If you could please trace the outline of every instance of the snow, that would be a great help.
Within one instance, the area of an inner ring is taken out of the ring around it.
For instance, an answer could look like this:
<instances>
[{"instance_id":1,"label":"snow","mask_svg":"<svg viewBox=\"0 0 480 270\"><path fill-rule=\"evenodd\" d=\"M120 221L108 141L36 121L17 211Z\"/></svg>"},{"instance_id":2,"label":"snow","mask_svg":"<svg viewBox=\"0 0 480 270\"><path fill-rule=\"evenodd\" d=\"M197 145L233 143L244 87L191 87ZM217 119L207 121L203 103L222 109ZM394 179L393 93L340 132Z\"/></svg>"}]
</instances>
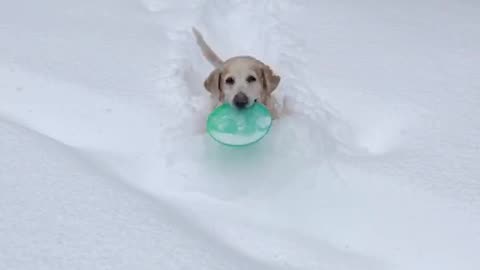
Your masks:
<instances>
[{"instance_id":1,"label":"snow","mask_svg":"<svg viewBox=\"0 0 480 270\"><path fill-rule=\"evenodd\" d=\"M478 74L480 67L480 4L472 1L293 1L236 1L94 0L76 1L47 0L43 1L13 1L0 3L0 245L0 269L412 269L478 269L480 265L480 96ZM293 113L275 122L268 136L257 144L243 148L227 148L211 140L203 130L209 101L201 83L211 70L198 49L189 30L196 25L215 50L224 57L247 53L259 57L283 77L277 95L284 97Z\"/></svg>"}]
</instances>

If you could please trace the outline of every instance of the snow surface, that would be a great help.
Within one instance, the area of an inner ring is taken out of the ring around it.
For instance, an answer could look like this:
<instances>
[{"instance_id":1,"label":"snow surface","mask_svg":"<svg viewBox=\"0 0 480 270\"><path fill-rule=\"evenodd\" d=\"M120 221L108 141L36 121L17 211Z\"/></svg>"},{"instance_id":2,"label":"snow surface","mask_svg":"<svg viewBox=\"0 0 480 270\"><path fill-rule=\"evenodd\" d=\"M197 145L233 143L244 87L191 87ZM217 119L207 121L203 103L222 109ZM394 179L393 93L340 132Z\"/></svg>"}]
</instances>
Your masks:
<instances>
[{"instance_id":1,"label":"snow surface","mask_svg":"<svg viewBox=\"0 0 480 270\"><path fill-rule=\"evenodd\" d=\"M32 1L19 0L0 3L0 236L0 269L443 269L480 269L480 90L480 4L476 1L431 0L417 1L306 1L286 0L282 1L58 0ZM294 114L275 122L268 137L249 148L234 149L223 147L201 132L207 112L207 96L201 84L211 68L201 55L191 35L190 26L197 26L222 57L251 53L269 64L283 77L278 94L286 96Z\"/></svg>"}]
</instances>

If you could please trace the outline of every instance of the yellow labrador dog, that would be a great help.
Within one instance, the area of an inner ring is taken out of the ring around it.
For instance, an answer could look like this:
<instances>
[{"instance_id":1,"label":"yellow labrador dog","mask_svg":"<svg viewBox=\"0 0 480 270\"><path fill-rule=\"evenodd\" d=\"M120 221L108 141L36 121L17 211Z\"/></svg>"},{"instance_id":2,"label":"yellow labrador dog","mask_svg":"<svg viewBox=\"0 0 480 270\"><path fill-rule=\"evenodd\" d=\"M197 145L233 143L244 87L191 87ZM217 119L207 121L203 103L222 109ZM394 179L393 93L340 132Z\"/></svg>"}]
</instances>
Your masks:
<instances>
[{"instance_id":1,"label":"yellow labrador dog","mask_svg":"<svg viewBox=\"0 0 480 270\"><path fill-rule=\"evenodd\" d=\"M215 68L204 82L204 86L211 95L212 101L212 109L226 102L239 109L247 108L257 102L264 104L270 111L274 119L278 118L279 114L276 102L272 94L279 84L281 78L274 73L270 67L251 56L239 56L233 57L225 61L221 60L217 55L207 44L202 36L197 29L192 28L193 33L202 52L205 57Z\"/></svg>"}]
</instances>

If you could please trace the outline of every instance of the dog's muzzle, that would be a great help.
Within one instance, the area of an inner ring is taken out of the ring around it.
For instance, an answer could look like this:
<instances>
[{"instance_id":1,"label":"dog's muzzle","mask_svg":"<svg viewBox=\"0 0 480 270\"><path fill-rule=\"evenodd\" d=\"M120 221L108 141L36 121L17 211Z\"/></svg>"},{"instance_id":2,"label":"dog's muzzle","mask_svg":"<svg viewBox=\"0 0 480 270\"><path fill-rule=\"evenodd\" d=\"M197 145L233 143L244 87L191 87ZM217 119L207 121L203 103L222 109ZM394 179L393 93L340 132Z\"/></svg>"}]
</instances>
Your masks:
<instances>
[{"instance_id":1,"label":"dog's muzzle","mask_svg":"<svg viewBox=\"0 0 480 270\"><path fill-rule=\"evenodd\" d=\"M246 108L249 103L249 99L247 95L241 92L239 92L234 96L233 101L234 106L240 109Z\"/></svg>"}]
</instances>

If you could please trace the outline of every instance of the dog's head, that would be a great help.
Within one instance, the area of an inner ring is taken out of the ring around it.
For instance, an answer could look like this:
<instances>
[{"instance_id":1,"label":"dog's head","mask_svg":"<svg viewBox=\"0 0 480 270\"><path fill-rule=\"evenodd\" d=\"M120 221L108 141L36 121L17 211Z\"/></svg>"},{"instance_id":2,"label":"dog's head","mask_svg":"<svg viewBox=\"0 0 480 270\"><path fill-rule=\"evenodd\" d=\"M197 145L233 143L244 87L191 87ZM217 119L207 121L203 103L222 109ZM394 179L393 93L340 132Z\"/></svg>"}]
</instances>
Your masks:
<instances>
[{"instance_id":1,"label":"dog's head","mask_svg":"<svg viewBox=\"0 0 480 270\"><path fill-rule=\"evenodd\" d=\"M277 87L280 81L280 77L274 74L270 67L252 57L244 56L230 58L220 67L211 72L211 73L204 83L205 88L222 102L227 102L240 109L249 107L256 102L265 103L267 99Z\"/></svg>"}]
</instances>

